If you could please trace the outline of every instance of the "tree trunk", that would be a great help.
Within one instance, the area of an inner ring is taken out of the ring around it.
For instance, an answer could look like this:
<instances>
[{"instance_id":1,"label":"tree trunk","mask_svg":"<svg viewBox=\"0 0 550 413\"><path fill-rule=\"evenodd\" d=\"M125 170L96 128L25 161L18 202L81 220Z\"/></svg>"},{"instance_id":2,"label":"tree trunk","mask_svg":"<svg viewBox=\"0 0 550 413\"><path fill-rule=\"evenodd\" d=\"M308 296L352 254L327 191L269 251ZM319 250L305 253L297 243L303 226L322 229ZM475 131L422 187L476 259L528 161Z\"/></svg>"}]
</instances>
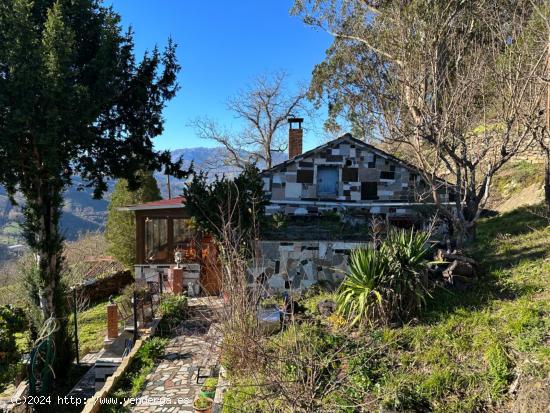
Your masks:
<instances>
[{"instance_id":1,"label":"tree trunk","mask_svg":"<svg viewBox=\"0 0 550 413\"><path fill-rule=\"evenodd\" d=\"M59 234L59 220L61 212L61 198L59 194L60 191L55 191L51 184L47 183L43 183L40 188L35 210L36 221L36 244L34 250L37 261L38 271L41 283L39 287L39 295L40 305L44 319L46 319L52 316L56 318L63 316L59 311L58 304L56 297L59 288L62 254L62 239Z\"/></svg>"},{"instance_id":2,"label":"tree trunk","mask_svg":"<svg viewBox=\"0 0 550 413\"><path fill-rule=\"evenodd\" d=\"M61 281L63 238L60 234L59 223L62 208L61 185L57 185L47 180L42 180L37 184L33 197L26 195L27 202L23 209L25 215L24 234L27 241L36 258L36 276L33 281L37 286L38 296L33 299L38 302L44 321L51 317L56 318L59 328L53 337L55 344L55 361L53 367L57 378L67 372L67 364L71 361L72 355L70 338L67 332L67 305L64 286Z\"/></svg>"},{"instance_id":3,"label":"tree trunk","mask_svg":"<svg viewBox=\"0 0 550 413\"><path fill-rule=\"evenodd\" d=\"M550 151L547 151L545 170L545 182L544 186L545 198L546 205L550 208Z\"/></svg>"},{"instance_id":4,"label":"tree trunk","mask_svg":"<svg viewBox=\"0 0 550 413\"><path fill-rule=\"evenodd\" d=\"M475 221L473 222L465 220L459 220L456 226L456 233L457 237L456 238L457 248L460 249L464 248L465 245L476 240L476 225Z\"/></svg>"}]
</instances>

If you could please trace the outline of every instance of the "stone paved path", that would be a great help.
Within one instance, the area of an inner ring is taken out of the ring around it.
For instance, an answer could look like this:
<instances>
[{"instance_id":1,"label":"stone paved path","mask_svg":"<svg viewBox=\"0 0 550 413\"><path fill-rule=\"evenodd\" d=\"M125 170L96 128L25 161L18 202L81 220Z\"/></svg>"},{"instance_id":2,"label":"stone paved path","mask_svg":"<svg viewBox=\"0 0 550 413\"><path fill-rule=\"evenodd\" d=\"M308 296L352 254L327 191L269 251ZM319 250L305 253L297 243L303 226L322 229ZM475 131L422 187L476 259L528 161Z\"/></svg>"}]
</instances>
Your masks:
<instances>
[{"instance_id":1,"label":"stone paved path","mask_svg":"<svg viewBox=\"0 0 550 413\"><path fill-rule=\"evenodd\" d=\"M201 371L201 376L207 374L209 370L217 367L219 362L219 352L221 341L221 335L217 327L215 316L215 308L221 305L221 300L206 297L206 298L189 299L189 317L178 328L166 349L165 354L160 362L148 376L146 386L140 397L141 404L136 405L131 408L132 412L193 412L192 402L199 393L203 378L197 383L198 366L204 367ZM166 403L170 398L170 404Z\"/></svg>"}]
</instances>

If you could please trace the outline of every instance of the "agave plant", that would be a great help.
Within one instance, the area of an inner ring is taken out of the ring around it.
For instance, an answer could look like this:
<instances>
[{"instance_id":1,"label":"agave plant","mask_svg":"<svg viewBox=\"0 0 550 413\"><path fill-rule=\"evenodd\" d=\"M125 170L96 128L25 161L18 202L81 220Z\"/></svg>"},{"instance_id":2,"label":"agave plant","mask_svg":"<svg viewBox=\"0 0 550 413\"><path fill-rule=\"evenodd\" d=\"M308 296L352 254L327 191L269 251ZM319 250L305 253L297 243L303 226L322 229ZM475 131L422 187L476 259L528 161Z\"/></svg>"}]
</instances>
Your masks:
<instances>
[{"instance_id":1,"label":"agave plant","mask_svg":"<svg viewBox=\"0 0 550 413\"><path fill-rule=\"evenodd\" d=\"M353 326L360 321L371 321L381 313L383 306L383 298L382 293L379 288L380 282L387 274L390 269L389 262L380 252L373 249L367 249L361 248L353 251L350 257L350 271L338 290L337 299L339 312L345 315Z\"/></svg>"},{"instance_id":2,"label":"agave plant","mask_svg":"<svg viewBox=\"0 0 550 413\"><path fill-rule=\"evenodd\" d=\"M387 322L391 320L399 320L403 321L425 304L426 300L429 295L427 276L427 255L430 247L428 243L429 234L423 232L399 230L390 230L379 249L365 248L354 250L350 258L350 270L339 289L337 297L339 311L347 317L353 325L361 321L370 323L374 321Z\"/></svg>"},{"instance_id":3,"label":"agave plant","mask_svg":"<svg viewBox=\"0 0 550 413\"><path fill-rule=\"evenodd\" d=\"M428 232L411 231L391 229L381 246L380 252L389 257L391 269L383 283L385 288L388 292L388 305L394 318L405 319L425 304L426 300L430 295L428 289L427 268L428 262L426 258L430 249Z\"/></svg>"}]
</instances>

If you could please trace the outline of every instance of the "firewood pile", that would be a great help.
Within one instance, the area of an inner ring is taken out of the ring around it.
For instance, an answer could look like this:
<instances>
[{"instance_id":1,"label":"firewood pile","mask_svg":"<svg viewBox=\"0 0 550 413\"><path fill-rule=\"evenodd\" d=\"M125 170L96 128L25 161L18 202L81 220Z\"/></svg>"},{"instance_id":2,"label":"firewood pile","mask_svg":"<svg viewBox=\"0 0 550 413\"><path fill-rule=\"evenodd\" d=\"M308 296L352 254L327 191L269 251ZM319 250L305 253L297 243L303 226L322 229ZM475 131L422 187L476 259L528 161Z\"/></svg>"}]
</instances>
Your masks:
<instances>
[{"instance_id":1,"label":"firewood pile","mask_svg":"<svg viewBox=\"0 0 550 413\"><path fill-rule=\"evenodd\" d=\"M465 256L462 251L455 250L453 251L438 249L434 256L434 261L436 261L434 272L437 279L441 280L441 277L447 286L453 286L462 289L468 285L471 281L477 277L478 267L477 262L472 258Z\"/></svg>"}]
</instances>

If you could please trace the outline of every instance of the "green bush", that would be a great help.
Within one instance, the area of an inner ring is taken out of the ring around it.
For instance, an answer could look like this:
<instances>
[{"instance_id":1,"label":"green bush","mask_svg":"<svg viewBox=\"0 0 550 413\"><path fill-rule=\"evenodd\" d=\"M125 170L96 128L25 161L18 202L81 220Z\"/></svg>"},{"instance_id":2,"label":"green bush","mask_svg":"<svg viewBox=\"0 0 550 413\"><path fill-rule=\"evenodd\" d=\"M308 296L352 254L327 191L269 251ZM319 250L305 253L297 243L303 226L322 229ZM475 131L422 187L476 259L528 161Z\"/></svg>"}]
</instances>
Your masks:
<instances>
[{"instance_id":1,"label":"green bush","mask_svg":"<svg viewBox=\"0 0 550 413\"><path fill-rule=\"evenodd\" d=\"M162 315L162 319L158 327L161 335L168 334L184 320L187 312L188 303L186 297L181 295L164 295L159 308Z\"/></svg>"},{"instance_id":2,"label":"green bush","mask_svg":"<svg viewBox=\"0 0 550 413\"><path fill-rule=\"evenodd\" d=\"M19 309L8 306L0 306L0 392L15 379L17 375L21 372L20 355L17 347L16 334L24 329L25 325L25 317L23 312Z\"/></svg>"},{"instance_id":3,"label":"green bush","mask_svg":"<svg viewBox=\"0 0 550 413\"><path fill-rule=\"evenodd\" d=\"M337 294L338 309L342 314L346 315L353 325L361 321L371 321L381 314L383 309L382 284L382 280L389 271L389 261L387 257L383 255L378 251L371 249L357 249L351 254L350 261L350 271L343 282Z\"/></svg>"},{"instance_id":4,"label":"green bush","mask_svg":"<svg viewBox=\"0 0 550 413\"><path fill-rule=\"evenodd\" d=\"M390 230L386 238L382 243L379 250L371 249L358 249L353 252L350 258L350 272L338 290L337 299L339 311L347 317L352 325L362 322L388 322L396 320L403 321L407 319L424 304L429 294L427 282L427 264L426 257L429 249L427 233L401 230Z\"/></svg>"},{"instance_id":5,"label":"green bush","mask_svg":"<svg viewBox=\"0 0 550 413\"><path fill-rule=\"evenodd\" d=\"M324 301L336 301L336 294L331 292L322 292L316 295L310 296L301 301L301 303L305 308L307 313L314 315L318 314L318 304Z\"/></svg>"}]
</instances>

